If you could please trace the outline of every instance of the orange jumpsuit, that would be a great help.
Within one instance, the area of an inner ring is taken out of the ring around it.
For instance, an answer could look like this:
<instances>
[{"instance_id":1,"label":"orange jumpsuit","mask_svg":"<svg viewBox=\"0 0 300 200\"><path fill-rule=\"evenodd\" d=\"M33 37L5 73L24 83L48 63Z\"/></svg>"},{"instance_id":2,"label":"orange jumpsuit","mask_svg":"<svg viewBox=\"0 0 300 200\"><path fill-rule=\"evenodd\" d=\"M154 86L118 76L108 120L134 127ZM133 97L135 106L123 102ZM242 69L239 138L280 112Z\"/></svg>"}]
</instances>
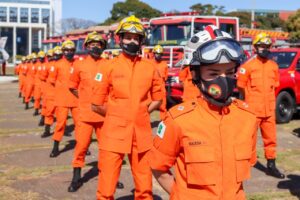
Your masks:
<instances>
[{"instance_id":1,"label":"orange jumpsuit","mask_svg":"<svg viewBox=\"0 0 300 200\"><path fill-rule=\"evenodd\" d=\"M161 87L163 96L163 100L161 105L159 109L160 111L160 117L162 121L165 118L167 110L166 107L167 103L166 96L167 95L165 85L166 80L167 82L168 74L168 67L167 62L163 61L158 62L156 61L155 60L155 65L158 71L160 76L162 79L162 85Z\"/></svg>"},{"instance_id":2,"label":"orange jumpsuit","mask_svg":"<svg viewBox=\"0 0 300 200\"><path fill-rule=\"evenodd\" d=\"M275 88L279 86L279 78L278 65L274 61L270 60L264 61L260 58L256 56L251 59L242 65L239 70L238 74L238 78L237 85L245 90L245 101L249 104L249 108L256 114L257 118L257 128L260 127L262 135L264 146L265 155L266 159L272 159L276 158L276 134L275 111L276 100L275 95ZM256 136L253 146L253 148L256 148Z\"/></svg>"},{"instance_id":3,"label":"orange jumpsuit","mask_svg":"<svg viewBox=\"0 0 300 200\"><path fill-rule=\"evenodd\" d=\"M126 152L128 155L135 184L135 199L152 199L152 176L150 168L145 155L152 145L152 133L150 121L150 116L148 112L149 98L149 92L153 101L162 100L161 84L161 80L153 62L139 57L134 58L130 58L123 54L121 54L110 62L107 66L106 74L100 74L94 78L98 80L99 84L95 84L93 94L92 103L95 105L103 105L109 94L107 105L107 111L103 126L101 130L99 149L99 160L102 162L98 162L99 174L98 182L97 199L112 199L120 173L123 157Z\"/></svg>"},{"instance_id":4,"label":"orange jumpsuit","mask_svg":"<svg viewBox=\"0 0 300 200\"><path fill-rule=\"evenodd\" d=\"M200 95L200 92L198 88L193 84L192 80L192 76L189 67L184 67L186 68L181 69L179 73L179 81L182 82L183 86L183 94L182 99L184 102L187 101L192 100L196 98Z\"/></svg>"},{"instance_id":5,"label":"orange jumpsuit","mask_svg":"<svg viewBox=\"0 0 300 200\"><path fill-rule=\"evenodd\" d=\"M42 68L44 64L39 61L37 61L36 64L36 72L34 80L34 100L35 98L34 107L36 109L40 109L41 103L41 92L42 94L41 85L42 84L41 81L40 76L42 72Z\"/></svg>"},{"instance_id":6,"label":"orange jumpsuit","mask_svg":"<svg viewBox=\"0 0 300 200\"><path fill-rule=\"evenodd\" d=\"M79 114L78 125L76 136L76 143L73 160L72 164L74 168L79 167L81 168L84 167L85 161L85 156L91 141L93 131L94 129L99 143L100 131L103 124L104 117L96 113L91 110L92 88L94 77L95 79L97 73L103 74L103 69L106 62L104 59L94 60L90 55L86 58L81 60L75 65L70 77L69 88L76 89L78 92Z\"/></svg>"},{"instance_id":7,"label":"orange jumpsuit","mask_svg":"<svg viewBox=\"0 0 300 200\"><path fill-rule=\"evenodd\" d=\"M56 118L57 120L54 133L52 139L56 141L61 141L64 134L67 119L69 110L71 111L75 127L76 128L78 117L78 99L69 91L68 84L70 77L70 73L73 68L74 63L78 60L74 60L71 62L64 58L63 58L58 61L55 64L54 70L49 72L49 79L50 83L55 84L54 103L56 107L55 112Z\"/></svg>"},{"instance_id":8,"label":"orange jumpsuit","mask_svg":"<svg viewBox=\"0 0 300 200\"><path fill-rule=\"evenodd\" d=\"M152 169L167 172L173 165L175 169L175 181L171 189L170 199L175 200L206 200L210 199L227 200L244 200L246 199L243 189L242 181L250 178L250 161L252 154L252 139L256 123L256 119L255 115L247 110L245 103L239 100L235 100L231 105L221 108L210 104L201 97L193 101L184 102L170 109L165 120L159 124L152 149L148 152L147 156Z\"/></svg>"},{"instance_id":9,"label":"orange jumpsuit","mask_svg":"<svg viewBox=\"0 0 300 200\"><path fill-rule=\"evenodd\" d=\"M26 78L26 82L25 99L25 103L29 103L30 99L33 95L34 90L34 86L36 70L36 63L28 63L27 65Z\"/></svg>"},{"instance_id":10,"label":"orange jumpsuit","mask_svg":"<svg viewBox=\"0 0 300 200\"><path fill-rule=\"evenodd\" d=\"M21 85L22 91L22 95L25 99L26 89L26 85L27 79L26 75L28 70L28 67L27 67L29 63L24 63L24 64L21 69L21 73L23 78L22 79L22 87Z\"/></svg>"},{"instance_id":11,"label":"orange jumpsuit","mask_svg":"<svg viewBox=\"0 0 300 200\"><path fill-rule=\"evenodd\" d=\"M45 113L45 125L52 125L54 121L55 108L56 108L54 104L55 88L53 84L51 82L51 78L49 75L49 74L54 72L55 70L55 65L56 61L51 61L46 64L46 68L41 75L41 80L44 81L45 81L44 100L43 104L42 113Z\"/></svg>"},{"instance_id":12,"label":"orange jumpsuit","mask_svg":"<svg viewBox=\"0 0 300 200\"><path fill-rule=\"evenodd\" d=\"M41 82L41 89L42 93L41 91L42 107L41 114L42 116L46 116L46 99L47 85L46 81L48 76L47 67L48 69L49 62L47 61L45 61L42 66L41 71L39 75L39 78Z\"/></svg>"}]
</instances>

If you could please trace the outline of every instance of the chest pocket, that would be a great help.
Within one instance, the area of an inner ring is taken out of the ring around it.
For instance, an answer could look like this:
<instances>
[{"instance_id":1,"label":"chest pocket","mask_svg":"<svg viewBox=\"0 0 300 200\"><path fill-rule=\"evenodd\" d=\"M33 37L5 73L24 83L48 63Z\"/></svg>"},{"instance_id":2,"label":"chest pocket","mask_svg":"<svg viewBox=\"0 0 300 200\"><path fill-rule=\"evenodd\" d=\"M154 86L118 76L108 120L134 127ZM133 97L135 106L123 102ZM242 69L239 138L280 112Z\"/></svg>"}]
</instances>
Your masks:
<instances>
[{"instance_id":1,"label":"chest pocket","mask_svg":"<svg viewBox=\"0 0 300 200\"><path fill-rule=\"evenodd\" d=\"M263 79L262 81L262 75L260 73L253 71L255 72L251 72L250 79L251 88L253 89L257 89L257 90L263 86L262 83Z\"/></svg>"},{"instance_id":2,"label":"chest pocket","mask_svg":"<svg viewBox=\"0 0 300 200\"><path fill-rule=\"evenodd\" d=\"M113 94L115 98L126 99L124 98L129 98L130 94L130 87L129 89L130 82L129 78L126 78L125 75L121 74L115 74L113 75L112 76Z\"/></svg>"},{"instance_id":3,"label":"chest pocket","mask_svg":"<svg viewBox=\"0 0 300 200\"><path fill-rule=\"evenodd\" d=\"M236 167L236 174L237 182L241 182L245 180L250 178L250 161L252 150L252 146L247 143L245 144L239 144L234 146Z\"/></svg>"},{"instance_id":4,"label":"chest pocket","mask_svg":"<svg viewBox=\"0 0 300 200\"><path fill-rule=\"evenodd\" d=\"M215 159L215 154L213 146L205 145L197 145L193 146L184 146L184 153L186 166L187 176L187 180L188 184L197 185L212 185L216 184L217 180L216 166Z\"/></svg>"},{"instance_id":5,"label":"chest pocket","mask_svg":"<svg viewBox=\"0 0 300 200\"><path fill-rule=\"evenodd\" d=\"M268 89L269 87L272 92L275 88L275 81L276 83L275 78L275 72L274 71L270 71L269 73L268 71Z\"/></svg>"}]
</instances>

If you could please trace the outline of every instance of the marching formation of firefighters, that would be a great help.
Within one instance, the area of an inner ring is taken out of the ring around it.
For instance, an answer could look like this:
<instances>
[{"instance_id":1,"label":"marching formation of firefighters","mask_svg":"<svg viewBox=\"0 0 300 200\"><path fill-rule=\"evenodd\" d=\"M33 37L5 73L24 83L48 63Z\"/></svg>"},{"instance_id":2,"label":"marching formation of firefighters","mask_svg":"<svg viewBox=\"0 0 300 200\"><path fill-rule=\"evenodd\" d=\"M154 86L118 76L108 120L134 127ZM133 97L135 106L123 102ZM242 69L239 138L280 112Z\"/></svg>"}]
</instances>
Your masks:
<instances>
[{"instance_id":1,"label":"marching formation of firefighters","mask_svg":"<svg viewBox=\"0 0 300 200\"><path fill-rule=\"evenodd\" d=\"M184 51L184 58L180 78L184 87L183 103L175 106L167 111L165 83L168 76L167 62L162 61L163 48L158 44L153 50L154 58L148 59L140 57L141 47L146 36L142 23L134 15L121 20L116 33L120 38L121 55L113 51L113 59L107 60L103 54L107 43L96 31L88 34L84 43L89 56L75 58L75 44L68 40L45 53L41 51L22 58L22 62L16 68L16 72L19 76L19 97L24 99L25 109L29 109L29 103L34 102L34 116L41 115L39 126L45 126L42 138L52 136L53 148L50 154L51 159L60 155L59 144L64 135L69 112L71 113L75 129L76 143L72 160L73 178L68 188L68 192L75 192L82 186L81 171L85 164L85 156L90 154L89 149L93 132L95 132L98 143L98 178L97 199L113 199L116 188L124 188L123 184L118 181L124 157L127 153L135 186L134 199L152 199L152 174L163 188L170 194L170 199L220 199L229 200L246 198L243 188L243 181L250 178L250 169L257 162L256 149L257 129L261 129L267 163L267 174L279 178L286 177L276 167L275 89L279 84L278 65L267 57L273 41L267 34L259 34L253 42L257 54L245 62L244 52L240 44L227 33L212 25L206 27L189 39ZM161 120L153 139L149 113L159 109ZM237 86L245 100L240 100L233 97L233 91ZM55 118L56 120L53 135L50 130ZM169 170L174 166L174 174Z\"/></svg>"}]
</instances>

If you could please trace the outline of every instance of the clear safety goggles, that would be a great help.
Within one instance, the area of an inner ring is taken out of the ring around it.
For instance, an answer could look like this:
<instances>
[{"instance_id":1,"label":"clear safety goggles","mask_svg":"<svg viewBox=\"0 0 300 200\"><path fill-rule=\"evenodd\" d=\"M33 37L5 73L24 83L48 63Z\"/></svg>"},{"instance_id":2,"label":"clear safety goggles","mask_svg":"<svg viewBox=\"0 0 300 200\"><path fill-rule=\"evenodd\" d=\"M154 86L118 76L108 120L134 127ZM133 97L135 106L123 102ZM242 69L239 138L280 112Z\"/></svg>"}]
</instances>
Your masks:
<instances>
[{"instance_id":1,"label":"clear safety goggles","mask_svg":"<svg viewBox=\"0 0 300 200\"><path fill-rule=\"evenodd\" d=\"M201 45L197 50L199 62L209 64L221 62L220 61L223 54L225 56L232 61L240 61L244 54L244 50L243 49L239 43L233 39L227 38L229 39L223 39L215 40L208 42L203 45Z\"/></svg>"}]
</instances>

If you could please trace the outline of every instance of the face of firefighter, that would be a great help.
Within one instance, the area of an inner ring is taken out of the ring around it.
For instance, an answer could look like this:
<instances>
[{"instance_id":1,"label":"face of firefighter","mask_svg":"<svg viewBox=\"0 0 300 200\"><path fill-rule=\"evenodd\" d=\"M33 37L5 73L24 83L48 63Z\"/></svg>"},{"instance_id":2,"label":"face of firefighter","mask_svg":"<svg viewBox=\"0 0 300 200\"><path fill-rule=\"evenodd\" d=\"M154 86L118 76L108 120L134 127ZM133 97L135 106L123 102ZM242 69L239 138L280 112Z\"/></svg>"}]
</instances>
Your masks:
<instances>
[{"instance_id":1,"label":"face of firefighter","mask_svg":"<svg viewBox=\"0 0 300 200\"><path fill-rule=\"evenodd\" d=\"M201 66L200 69L201 79L207 81L209 81L217 78L220 76L232 78L234 78L235 72L235 70L236 64L233 62L229 63L223 64L214 64L206 66Z\"/></svg>"}]
</instances>

